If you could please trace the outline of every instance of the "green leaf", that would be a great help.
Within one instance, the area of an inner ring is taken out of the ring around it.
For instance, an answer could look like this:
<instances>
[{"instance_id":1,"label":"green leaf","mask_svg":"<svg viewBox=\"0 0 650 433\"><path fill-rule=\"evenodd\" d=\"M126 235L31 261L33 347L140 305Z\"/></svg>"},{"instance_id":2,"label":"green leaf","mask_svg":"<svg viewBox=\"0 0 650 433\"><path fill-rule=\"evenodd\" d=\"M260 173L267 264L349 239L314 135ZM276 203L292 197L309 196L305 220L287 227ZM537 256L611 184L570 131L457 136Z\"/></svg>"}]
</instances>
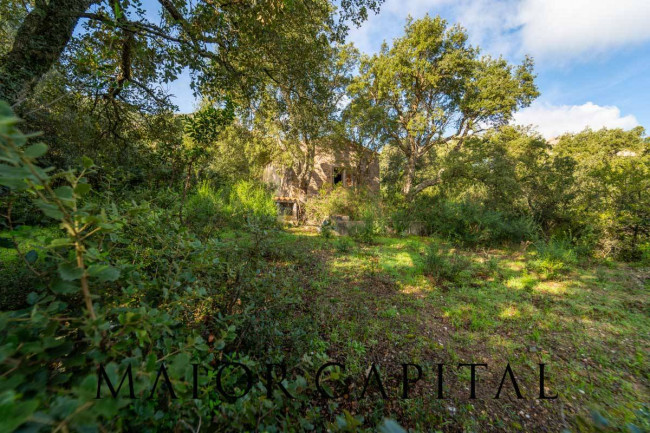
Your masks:
<instances>
[{"instance_id":1,"label":"green leaf","mask_svg":"<svg viewBox=\"0 0 650 433\"><path fill-rule=\"evenodd\" d=\"M0 101L0 117L14 118L14 115L12 110L11 107L8 102L4 101Z\"/></svg>"},{"instance_id":2,"label":"green leaf","mask_svg":"<svg viewBox=\"0 0 650 433\"><path fill-rule=\"evenodd\" d=\"M41 200L37 200L36 203L37 205L42 211L45 215L54 219L59 220L63 218L63 214L56 205L49 203L44 202Z\"/></svg>"},{"instance_id":3,"label":"green leaf","mask_svg":"<svg viewBox=\"0 0 650 433\"><path fill-rule=\"evenodd\" d=\"M58 271L61 278L65 281L73 281L81 278L83 274L83 269L80 268L72 264L68 263L61 263L58 267Z\"/></svg>"},{"instance_id":4,"label":"green leaf","mask_svg":"<svg viewBox=\"0 0 650 433\"><path fill-rule=\"evenodd\" d=\"M82 196L88 193L91 189L91 185L87 183L80 183L75 187L74 191L76 195Z\"/></svg>"},{"instance_id":5,"label":"green leaf","mask_svg":"<svg viewBox=\"0 0 650 433\"><path fill-rule=\"evenodd\" d=\"M98 278L101 282L112 281L116 281L120 276L120 271L119 269L109 265L92 265L88 267L88 274L93 277Z\"/></svg>"},{"instance_id":6,"label":"green leaf","mask_svg":"<svg viewBox=\"0 0 650 433\"><path fill-rule=\"evenodd\" d=\"M391 419L384 419L384 423L380 426L379 431L382 433L406 433L406 430L399 425L398 423Z\"/></svg>"},{"instance_id":7,"label":"green leaf","mask_svg":"<svg viewBox=\"0 0 650 433\"><path fill-rule=\"evenodd\" d=\"M55 189L54 192L56 196L60 199L65 200L72 200L73 198L73 189L69 186L62 186L60 187Z\"/></svg>"},{"instance_id":8,"label":"green leaf","mask_svg":"<svg viewBox=\"0 0 650 433\"><path fill-rule=\"evenodd\" d=\"M44 143L36 143L32 145L25 149L24 154L25 156L29 158L34 159L38 158L42 156L47 152L48 148Z\"/></svg>"},{"instance_id":9,"label":"green leaf","mask_svg":"<svg viewBox=\"0 0 650 433\"><path fill-rule=\"evenodd\" d=\"M38 253L34 250L30 250L25 256L25 260L29 263L35 263L38 258Z\"/></svg>"},{"instance_id":10,"label":"green leaf","mask_svg":"<svg viewBox=\"0 0 650 433\"><path fill-rule=\"evenodd\" d=\"M63 246L67 246L72 244L71 240L67 238L58 238L60 239L55 239L50 242L49 247L51 248Z\"/></svg>"},{"instance_id":11,"label":"green leaf","mask_svg":"<svg viewBox=\"0 0 650 433\"><path fill-rule=\"evenodd\" d=\"M38 406L38 401L33 400L24 402L14 401L5 404L6 399L2 398L3 402L0 406L0 419L2 419L2 431L12 432L13 431L29 419Z\"/></svg>"},{"instance_id":12,"label":"green leaf","mask_svg":"<svg viewBox=\"0 0 650 433\"><path fill-rule=\"evenodd\" d=\"M71 282L67 281L57 281L51 286L51 290L55 293L60 294L71 294L79 291L79 287L75 284Z\"/></svg>"},{"instance_id":13,"label":"green leaf","mask_svg":"<svg viewBox=\"0 0 650 433\"><path fill-rule=\"evenodd\" d=\"M27 297L27 302L31 305L35 305L38 300L38 294L34 292L30 292Z\"/></svg>"},{"instance_id":14,"label":"green leaf","mask_svg":"<svg viewBox=\"0 0 650 433\"><path fill-rule=\"evenodd\" d=\"M87 169L91 168L94 164L94 162L89 158L85 156L84 155L81 159L81 163L84 168Z\"/></svg>"}]
</instances>

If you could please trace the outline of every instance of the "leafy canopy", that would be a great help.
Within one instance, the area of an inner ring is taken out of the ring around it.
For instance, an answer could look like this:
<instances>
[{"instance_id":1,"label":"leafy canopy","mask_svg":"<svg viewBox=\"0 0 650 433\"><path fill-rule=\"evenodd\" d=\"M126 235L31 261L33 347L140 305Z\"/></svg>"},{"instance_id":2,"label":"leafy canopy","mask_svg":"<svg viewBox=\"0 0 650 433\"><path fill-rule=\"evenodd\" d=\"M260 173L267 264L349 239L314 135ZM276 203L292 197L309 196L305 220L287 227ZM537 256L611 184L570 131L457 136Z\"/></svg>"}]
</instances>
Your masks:
<instances>
[{"instance_id":1,"label":"leafy canopy","mask_svg":"<svg viewBox=\"0 0 650 433\"><path fill-rule=\"evenodd\" d=\"M443 18L427 16L417 21L409 19L403 37L394 40L392 48L385 44L377 55L362 58L359 76L349 88L354 99L352 104L380 111L379 123L383 140L398 147L408 162L405 175L404 194L411 195L438 182L439 178L423 180L415 186L416 165L426 153L446 143L453 143L458 150L466 138L493 126L507 123L518 108L528 105L538 94L534 81L532 59L527 57L521 65L513 66L502 58L494 59L488 56L480 56L480 50L468 44L466 31L459 26L449 26Z\"/></svg>"}]
</instances>

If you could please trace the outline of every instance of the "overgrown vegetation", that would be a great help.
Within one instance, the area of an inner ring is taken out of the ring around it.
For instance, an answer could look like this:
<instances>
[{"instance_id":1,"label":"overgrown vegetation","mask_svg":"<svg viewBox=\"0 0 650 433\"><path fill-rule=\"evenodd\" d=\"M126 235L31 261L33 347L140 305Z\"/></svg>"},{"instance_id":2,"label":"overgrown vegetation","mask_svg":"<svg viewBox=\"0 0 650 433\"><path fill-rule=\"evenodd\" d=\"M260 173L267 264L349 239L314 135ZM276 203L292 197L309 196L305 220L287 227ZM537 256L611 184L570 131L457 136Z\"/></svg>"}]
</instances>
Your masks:
<instances>
[{"instance_id":1,"label":"overgrown vegetation","mask_svg":"<svg viewBox=\"0 0 650 433\"><path fill-rule=\"evenodd\" d=\"M384 431L644 431L650 429L648 414L650 329L647 311L650 255L650 140L641 127L566 134L552 145L533 130L509 125L514 112L537 97L532 58L517 65L481 55L461 28L434 16L408 21L404 34L371 58L343 43L348 22L359 23L382 2L369 0L206 4L160 0L160 23L149 22L150 4L53 0L45 2L0 2L0 97L0 119L0 431ZM381 190L326 185L318 196L308 198L317 149L336 151L344 144L360 157L349 170L357 176L368 170L368 160L378 154L381 166ZM274 189L259 180L271 162L287 168L301 216L290 229L278 222ZM172 80L188 67L201 104L193 114L178 116L160 84ZM506 363L513 365L527 398L493 398ZM425 367L425 378L412 386L413 399L399 399L401 362L415 362ZM480 400L467 399L469 372L454 367L467 361L490 364L479 380ZM558 392L558 400L535 400L539 363L549 365L549 393ZM383 398L375 382L363 399L364 381L372 363L377 364L390 398ZM322 376L325 391L342 397L327 400L314 386L319 366L334 360L346 365ZM436 366L449 365L442 388L448 398L437 399ZM334 216L350 217L349 235L339 236ZM126 382L112 395L131 370L134 399ZM249 389L244 366L254 375ZM195 383L193 363L201 366Z\"/></svg>"}]
</instances>

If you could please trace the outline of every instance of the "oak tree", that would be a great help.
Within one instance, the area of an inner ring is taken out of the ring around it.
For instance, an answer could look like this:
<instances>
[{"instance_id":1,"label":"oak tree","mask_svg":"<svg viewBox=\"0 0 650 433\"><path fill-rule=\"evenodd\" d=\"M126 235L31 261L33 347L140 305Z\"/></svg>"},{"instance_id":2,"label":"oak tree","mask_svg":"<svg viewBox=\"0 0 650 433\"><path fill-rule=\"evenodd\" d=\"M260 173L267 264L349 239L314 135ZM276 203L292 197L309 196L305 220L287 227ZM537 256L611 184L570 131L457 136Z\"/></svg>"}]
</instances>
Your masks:
<instances>
[{"instance_id":1,"label":"oak tree","mask_svg":"<svg viewBox=\"0 0 650 433\"><path fill-rule=\"evenodd\" d=\"M480 55L480 50L469 45L467 33L460 26L450 26L441 18L428 16L416 21L409 19L403 37L395 39L391 47L384 43L379 53L362 59L359 76L349 88L356 104L365 105L370 109L382 111L379 118L384 142L397 146L405 160L403 192L408 199L425 189L441 182L443 169L438 170L435 176L419 177L418 167L425 156L449 144L453 153L459 151L468 138L493 126L507 123L518 108L528 105L538 94L534 81L532 59L527 57L521 65L513 66L503 59Z\"/></svg>"}]
</instances>

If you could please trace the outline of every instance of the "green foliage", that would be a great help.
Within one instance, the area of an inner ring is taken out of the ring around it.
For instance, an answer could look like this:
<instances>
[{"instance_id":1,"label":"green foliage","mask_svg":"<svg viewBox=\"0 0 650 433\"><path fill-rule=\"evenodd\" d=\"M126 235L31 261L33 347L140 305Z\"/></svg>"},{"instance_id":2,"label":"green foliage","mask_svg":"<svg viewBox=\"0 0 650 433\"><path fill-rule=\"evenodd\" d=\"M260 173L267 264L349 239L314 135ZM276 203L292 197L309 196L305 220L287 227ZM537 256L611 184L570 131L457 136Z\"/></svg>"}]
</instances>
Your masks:
<instances>
[{"instance_id":1,"label":"green foliage","mask_svg":"<svg viewBox=\"0 0 650 433\"><path fill-rule=\"evenodd\" d=\"M467 44L468 36L462 26L449 26L445 19L427 16L418 20L409 19L405 28L405 35L395 39L390 47L385 43L378 54L362 59L359 74L348 89L353 96L352 106L359 105L377 125L385 142L391 144L403 161L403 192L408 200L426 189L443 181L441 166L432 173L422 170L425 161L431 154L441 157L447 153L458 153L466 139L487 125L499 125L507 123L518 108L528 105L538 94L534 81L532 58L528 58L519 66L510 65L502 58L496 59L480 55L480 50ZM363 122L364 127L372 136L375 129L366 127L367 122ZM449 125L457 125L452 132Z\"/></svg>"},{"instance_id":2,"label":"green foliage","mask_svg":"<svg viewBox=\"0 0 650 433\"><path fill-rule=\"evenodd\" d=\"M536 258L532 263L533 268L540 273L546 278L552 278L566 272L578 263L578 257L570 240L565 237L553 237L547 241L540 240L535 243L535 247L537 254Z\"/></svg>"},{"instance_id":3,"label":"green foliage","mask_svg":"<svg viewBox=\"0 0 650 433\"><path fill-rule=\"evenodd\" d=\"M490 244L497 244L507 242L519 242L535 238L537 227L530 217L509 215L502 212L491 210L470 201L458 202L434 199L430 197L422 196L413 202L411 206L404 211L398 211L393 218L396 223L395 230L406 226L407 222L414 221L424 222L427 232L460 243L469 245Z\"/></svg>"},{"instance_id":4,"label":"green foliage","mask_svg":"<svg viewBox=\"0 0 650 433\"><path fill-rule=\"evenodd\" d=\"M202 238L206 238L213 234L216 229L226 226L228 219L226 204L221 194L213 189L209 182L204 181L200 184L195 193L189 197L186 207L186 221L192 231Z\"/></svg>"},{"instance_id":5,"label":"green foliage","mask_svg":"<svg viewBox=\"0 0 650 433\"><path fill-rule=\"evenodd\" d=\"M381 209L380 204L376 196L366 189L360 188L356 189L337 186L332 189L324 189L319 192L318 196L310 198L305 205L305 218L310 221L321 222L333 215L342 215L349 216L351 220L363 220L367 218L371 218L378 219L381 213Z\"/></svg>"},{"instance_id":6,"label":"green foliage","mask_svg":"<svg viewBox=\"0 0 650 433\"><path fill-rule=\"evenodd\" d=\"M589 234L596 233L598 237L597 245L601 255L617 257L626 260L639 260L642 256L641 245L648 242L650 238L650 139L644 136L644 130L639 127L627 132L619 129L594 131L586 130L578 134L569 134L560 138L555 150L560 155L572 158L576 163L576 171L575 200L571 203L576 215L575 224L578 228L589 227Z\"/></svg>"},{"instance_id":7,"label":"green foliage","mask_svg":"<svg viewBox=\"0 0 650 433\"><path fill-rule=\"evenodd\" d=\"M334 246L337 251L342 254L350 253L355 247L355 243L348 236L342 236L337 238L334 242Z\"/></svg>"},{"instance_id":8,"label":"green foliage","mask_svg":"<svg viewBox=\"0 0 650 433\"><path fill-rule=\"evenodd\" d=\"M277 214L276 206L268 189L263 185L256 182L248 181L241 181L234 184L229 194L229 204L233 218L240 219L244 219L254 217L268 224L272 224L276 220Z\"/></svg>"},{"instance_id":9,"label":"green foliage","mask_svg":"<svg viewBox=\"0 0 650 433\"><path fill-rule=\"evenodd\" d=\"M461 284L468 281L472 275L472 267L471 263L467 258L452 251L446 251L436 243L431 243L426 250L423 259L423 270L425 274L430 276L439 282L444 282L456 284Z\"/></svg>"},{"instance_id":10,"label":"green foliage","mask_svg":"<svg viewBox=\"0 0 650 433\"><path fill-rule=\"evenodd\" d=\"M319 233L323 238L328 239L332 238L335 234L333 224L331 219L327 219L322 222L322 223L319 228Z\"/></svg>"},{"instance_id":11,"label":"green foliage","mask_svg":"<svg viewBox=\"0 0 650 433\"><path fill-rule=\"evenodd\" d=\"M188 199L186 214L186 220L194 233L205 239L215 234L216 230L226 228L243 228L249 223L270 227L275 225L277 217L277 209L268 190L263 185L249 181L240 181L229 187L225 187L218 190L214 189L209 182L204 181Z\"/></svg>"},{"instance_id":12,"label":"green foliage","mask_svg":"<svg viewBox=\"0 0 650 433\"><path fill-rule=\"evenodd\" d=\"M357 240L364 243L369 244L373 243L375 237L383 233L385 225L383 222L382 215L380 214L378 209L369 207L366 208L361 216L361 221L364 223L352 229L352 236Z\"/></svg>"},{"instance_id":13,"label":"green foliage","mask_svg":"<svg viewBox=\"0 0 650 433\"><path fill-rule=\"evenodd\" d=\"M201 377L202 398L168 399L167 391L159 387L159 395L147 398L162 362L166 364L175 392L186 397L191 391L191 361L209 365L223 358L224 353L258 371L264 367L231 346L240 327L249 329L256 338L242 336L245 350L260 353L262 341L270 342L278 332L277 312L284 311L288 299L278 293L273 283L257 278L263 255L272 250L277 257L285 254L281 248L262 248L266 233L255 216L268 215L269 208L259 187L243 184L228 192L237 215L246 214L250 241L234 245L213 239L203 243L178 223L171 210L153 207L149 203L111 202L93 195L83 178L94 166L85 158L79 171L57 172L41 168L36 159L43 154L43 147L30 144L5 106L0 104L0 184L10 189L8 200L21 191L31 194L39 208L60 228L40 239L37 260L31 250L24 255L40 283L31 287L25 303L0 312L0 410L4 429L13 430L19 427L37 431L84 431L100 424L111 431L172 429L179 425L248 430L260 425L286 425L288 416L305 424L316 423L319 415L303 410L309 396L302 391L308 378L298 375L290 379L286 387L300 398L284 407L281 393L260 407L267 390L258 383L246 399L230 403L214 392L204 390L211 375ZM98 363L104 364L111 380L117 384L129 365L133 367L136 402L125 398L95 400ZM24 240L36 240L37 231L25 226L8 232L24 246ZM236 386L237 376L227 372L222 379L226 387ZM254 317L243 312L264 305L264 311ZM301 367L313 370L312 359L304 359ZM269 406L290 408L289 412L269 410Z\"/></svg>"},{"instance_id":14,"label":"green foliage","mask_svg":"<svg viewBox=\"0 0 650 433\"><path fill-rule=\"evenodd\" d=\"M222 108L215 107L214 104L208 104L201 108L186 119L185 131L194 141L205 144L213 142L217 140L222 130L233 121L235 114L235 108L231 99L227 98Z\"/></svg>"}]
</instances>

